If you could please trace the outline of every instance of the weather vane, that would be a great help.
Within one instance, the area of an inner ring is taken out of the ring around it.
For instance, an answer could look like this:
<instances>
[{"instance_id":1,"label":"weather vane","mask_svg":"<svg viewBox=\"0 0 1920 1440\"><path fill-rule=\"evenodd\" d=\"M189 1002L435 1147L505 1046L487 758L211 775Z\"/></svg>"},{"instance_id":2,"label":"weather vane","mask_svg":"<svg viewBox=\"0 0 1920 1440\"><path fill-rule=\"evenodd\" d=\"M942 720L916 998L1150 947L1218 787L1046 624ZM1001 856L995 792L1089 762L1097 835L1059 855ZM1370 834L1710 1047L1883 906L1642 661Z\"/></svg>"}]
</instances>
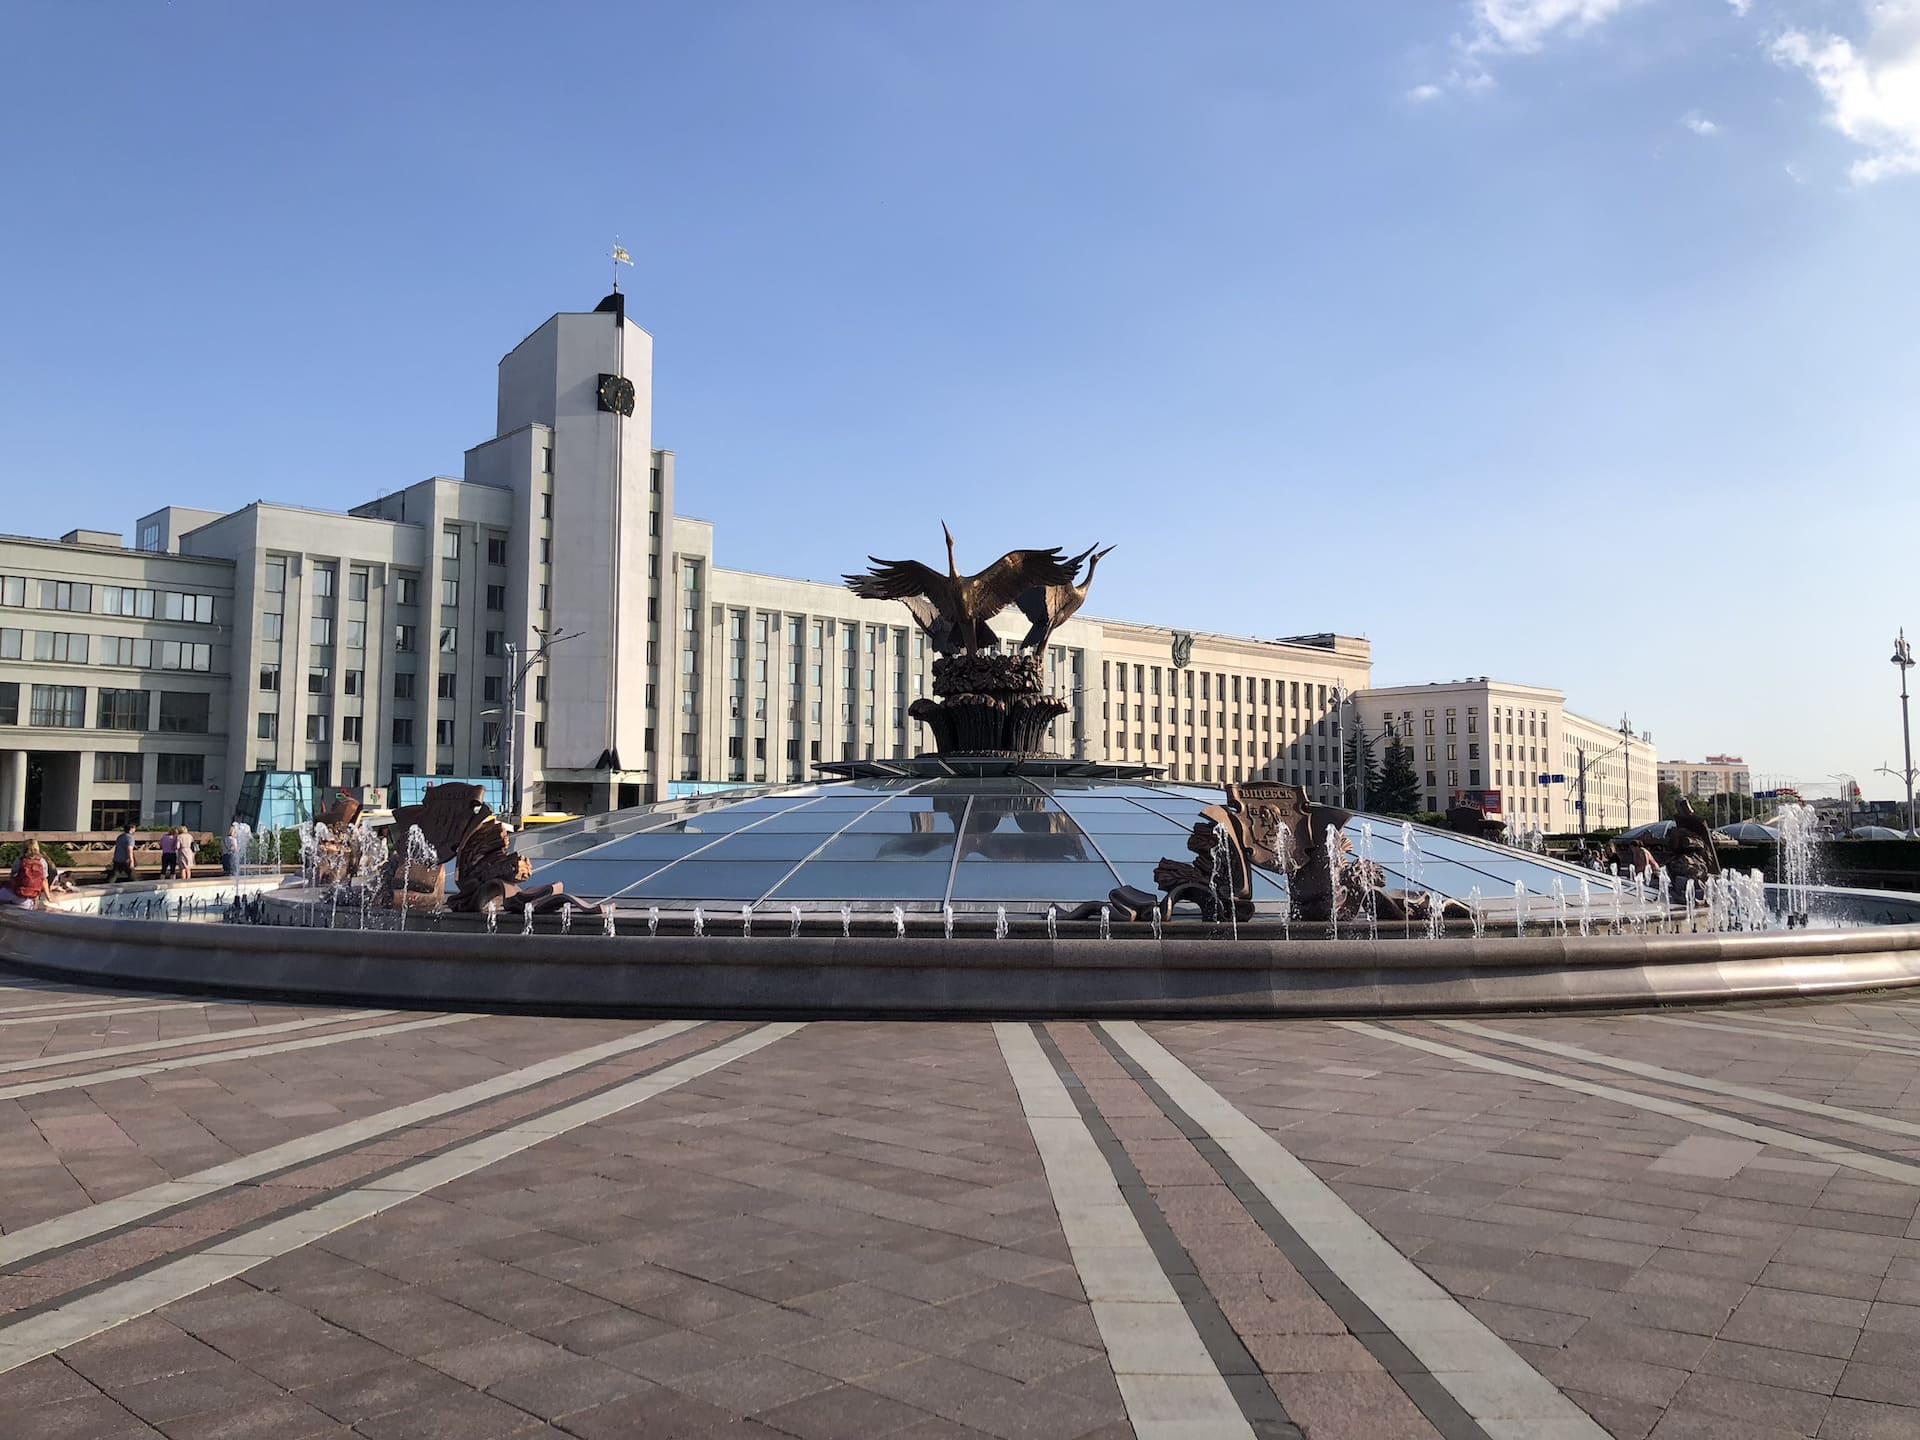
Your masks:
<instances>
[{"instance_id":1,"label":"weather vane","mask_svg":"<svg viewBox=\"0 0 1920 1440\"><path fill-rule=\"evenodd\" d=\"M631 267L633 263L630 254L619 242L617 235L611 253L612 275L612 288L615 293L620 291L619 276L619 266L624 265Z\"/></svg>"}]
</instances>

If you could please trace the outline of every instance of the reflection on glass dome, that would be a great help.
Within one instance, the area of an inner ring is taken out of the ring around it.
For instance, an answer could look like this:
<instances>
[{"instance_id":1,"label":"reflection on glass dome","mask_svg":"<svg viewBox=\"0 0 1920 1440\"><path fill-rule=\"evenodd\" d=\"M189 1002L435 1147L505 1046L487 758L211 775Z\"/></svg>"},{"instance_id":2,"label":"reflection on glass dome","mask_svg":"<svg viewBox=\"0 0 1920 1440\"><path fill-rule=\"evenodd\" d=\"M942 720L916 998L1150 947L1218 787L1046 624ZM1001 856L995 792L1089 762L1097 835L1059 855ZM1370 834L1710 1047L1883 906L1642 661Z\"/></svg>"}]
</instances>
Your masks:
<instances>
[{"instance_id":1,"label":"reflection on glass dome","mask_svg":"<svg viewBox=\"0 0 1920 1440\"><path fill-rule=\"evenodd\" d=\"M615 812L520 837L519 848L536 865L532 883L560 882L581 899L666 910L716 904L859 910L1043 910L1105 899L1120 884L1152 891L1157 861L1187 856L1186 840L1203 807L1221 800L1218 788L1148 780L1012 775L873 776L707 796ZM1583 882L1595 893L1611 893L1611 878L1540 856L1425 827L1411 826L1412 846L1404 848L1402 822L1358 815L1345 827L1355 846L1383 865L1388 885L1465 901L1476 892L1490 905L1514 898L1517 885L1532 897L1577 892ZM1283 876L1255 872L1253 900L1260 914L1285 914L1289 900Z\"/></svg>"}]
</instances>

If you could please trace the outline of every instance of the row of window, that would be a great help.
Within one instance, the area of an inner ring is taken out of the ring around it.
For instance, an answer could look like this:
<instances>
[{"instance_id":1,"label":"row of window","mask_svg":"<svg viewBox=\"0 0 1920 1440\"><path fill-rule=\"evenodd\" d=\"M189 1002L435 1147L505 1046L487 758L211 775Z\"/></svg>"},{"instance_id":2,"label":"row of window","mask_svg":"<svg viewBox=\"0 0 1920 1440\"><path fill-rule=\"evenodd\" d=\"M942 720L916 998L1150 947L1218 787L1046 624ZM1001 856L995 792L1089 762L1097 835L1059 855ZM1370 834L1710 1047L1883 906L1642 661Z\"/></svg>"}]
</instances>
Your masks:
<instances>
[{"instance_id":1,"label":"row of window","mask_svg":"<svg viewBox=\"0 0 1920 1440\"><path fill-rule=\"evenodd\" d=\"M211 671L212 646L206 643L153 640L119 636L94 636L77 632L25 631L0 627L0 660L22 660L26 655L25 635L32 634L32 660L43 663L96 664L106 666L198 672Z\"/></svg>"},{"instance_id":2,"label":"row of window","mask_svg":"<svg viewBox=\"0 0 1920 1440\"><path fill-rule=\"evenodd\" d=\"M96 831L116 831L129 824L136 825L143 823L140 804L137 799L93 800L91 807L91 828ZM149 823L166 828L182 826L195 831L203 828L203 804L199 801L167 800L153 805Z\"/></svg>"},{"instance_id":3,"label":"row of window","mask_svg":"<svg viewBox=\"0 0 1920 1440\"><path fill-rule=\"evenodd\" d=\"M161 752L156 758L156 784L163 786L198 786L205 782L205 755ZM143 756L130 752L97 752L94 758L94 781L100 783L115 783L139 786L142 782Z\"/></svg>"},{"instance_id":4,"label":"row of window","mask_svg":"<svg viewBox=\"0 0 1920 1440\"><path fill-rule=\"evenodd\" d=\"M87 687L82 686L34 684L28 687L26 724L37 727L79 729L86 728ZM211 697L203 693L161 691L152 727L162 733L205 734L210 732ZM149 691L104 689L99 692L98 724L102 729L145 730L150 709ZM21 724L21 684L0 681L0 725Z\"/></svg>"},{"instance_id":5,"label":"row of window","mask_svg":"<svg viewBox=\"0 0 1920 1440\"><path fill-rule=\"evenodd\" d=\"M144 618L184 623L212 624L214 597L210 594L47 580L30 581L24 576L0 576L0 606L27 607L30 592L37 608L63 611Z\"/></svg>"}]
</instances>

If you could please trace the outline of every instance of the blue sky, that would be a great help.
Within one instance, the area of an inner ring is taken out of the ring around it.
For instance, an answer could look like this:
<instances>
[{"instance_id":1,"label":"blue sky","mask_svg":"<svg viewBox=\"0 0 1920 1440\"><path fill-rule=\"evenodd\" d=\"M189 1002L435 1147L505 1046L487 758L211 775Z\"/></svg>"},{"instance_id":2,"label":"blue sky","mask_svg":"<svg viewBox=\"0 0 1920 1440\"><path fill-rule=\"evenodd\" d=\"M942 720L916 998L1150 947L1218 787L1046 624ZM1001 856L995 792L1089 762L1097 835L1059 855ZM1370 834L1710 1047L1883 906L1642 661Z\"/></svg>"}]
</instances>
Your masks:
<instances>
[{"instance_id":1,"label":"blue sky","mask_svg":"<svg viewBox=\"0 0 1920 1440\"><path fill-rule=\"evenodd\" d=\"M1484 674L1563 687L1576 709L1653 729L1664 755L1743 752L1760 771L1814 779L1845 770L1882 795L1900 755L1892 632L1920 620L1910 552L1920 512L1920 0L1370 0L1364 4L717 3L701 5L22 3L3 11L0 419L16 530L118 529L163 500L225 507L264 497L340 506L458 465L491 428L495 361L552 310L589 307L604 291L614 234L633 252L632 313L656 335L656 442L678 451L683 510L716 521L723 564L827 579L873 553L935 555L943 516L980 564L1012 543L1118 543L1091 609L1194 628L1272 635L1330 628L1372 637L1380 684Z\"/></svg>"}]
</instances>

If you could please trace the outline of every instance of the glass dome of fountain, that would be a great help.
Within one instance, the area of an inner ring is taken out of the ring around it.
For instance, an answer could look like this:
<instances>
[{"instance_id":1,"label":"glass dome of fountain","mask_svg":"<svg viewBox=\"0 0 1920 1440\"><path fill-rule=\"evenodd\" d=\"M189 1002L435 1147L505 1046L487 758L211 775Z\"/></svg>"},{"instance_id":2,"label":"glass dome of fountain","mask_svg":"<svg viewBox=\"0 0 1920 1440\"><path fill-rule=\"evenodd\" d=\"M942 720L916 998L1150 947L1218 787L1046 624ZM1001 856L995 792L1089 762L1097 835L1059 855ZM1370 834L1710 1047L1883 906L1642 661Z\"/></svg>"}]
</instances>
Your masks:
<instances>
[{"instance_id":1,"label":"glass dome of fountain","mask_svg":"<svg viewBox=\"0 0 1920 1440\"><path fill-rule=\"evenodd\" d=\"M519 836L518 847L535 865L532 883L562 882L568 894L621 907L759 906L869 910L1031 910L1103 900L1120 884L1154 892L1153 871L1161 857L1188 858L1185 840L1203 807L1223 799L1219 788L1074 771L1068 766L1031 773L857 774L847 779L743 790L614 812ZM1611 879L1534 854L1416 825L1411 863L1403 850L1401 822L1357 815L1346 828L1356 850L1384 866L1389 888L1428 891L1464 901L1477 889L1492 909L1522 886L1531 897L1552 897L1556 880L1573 895L1584 878L1595 893L1612 891ZM1258 911L1280 914L1288 902L1284 880L1256 871L1253 897Z\"/></svg>"}]
</instances>

